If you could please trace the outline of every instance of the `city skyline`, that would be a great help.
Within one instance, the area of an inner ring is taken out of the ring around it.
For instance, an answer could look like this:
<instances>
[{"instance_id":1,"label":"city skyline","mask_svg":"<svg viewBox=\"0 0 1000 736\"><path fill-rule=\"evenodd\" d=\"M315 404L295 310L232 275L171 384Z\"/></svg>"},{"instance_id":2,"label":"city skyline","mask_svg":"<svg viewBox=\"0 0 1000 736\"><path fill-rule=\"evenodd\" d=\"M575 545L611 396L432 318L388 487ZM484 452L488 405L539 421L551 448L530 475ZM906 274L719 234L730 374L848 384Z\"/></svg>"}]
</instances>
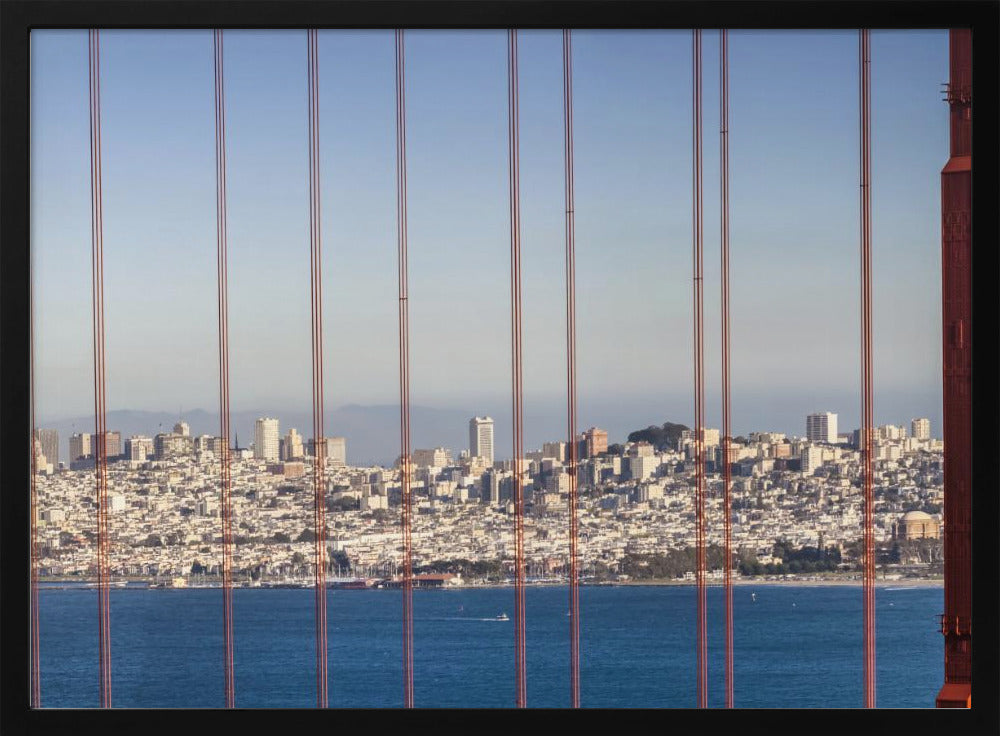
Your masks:
<instances>
[{"instance_id":1,"label":"city skyline","mask_svg":"<svg viewBox=\"0 0 1000 736\"><path fill-rule=\"evenodd\" d=\"M257 417L253 422L255 430L253 443L238 447L238 432L230 440L231 449L252 450L254 458L282 462L314 455L314 438L307 432L304 436L293 423L284 426L280 417ZM512 459L511 454L494 455L492 441L495 425L493 418L475 416L468 421L468 442L465 446L444 440L441 436L423 435L414 446L413 457L447 456L454 464L466 450L470 456L483 456L490 465ZM155 438L180 435L190 437L195 449L202 440L219 441L204 418L199 418L200 426L192 435L188 422L178 421L171 431L156 432L149 429L123 431L109 429L108 456L134 460L144 459L131 455L133 440L137 440L154 455ZM93 433L82 431L60 436L59 430L51 427L38 427L35 441L49 462L53 462L42 446L43 440L49 447L69 444L65 463L67 467L80 456L93 457ZM352 457L347 454L348 435L327 434L331 461L340 465L391 467L398 462L399 454L375 458L370 451L353 449ZM759 434L780 434L791 439L826 444L850 444L857 441L858 428L827 435L826 439L813 435L813 421L817 414L805 415L803 432L781 432L773 428L759 427L749 432L734 435L734 439ZM909 437L926 440L932 439L933 424L927 417L913 417L908 420L874 425L880 438L897 439ZM609 446L628 444L627 436L610 433L599 427L578 430L576 438L581 445L581 457L589 457L608 450ZM551 436L539 443L526 445L526 455L557 445L565 445L566 437ZM709 424L705 429L707 445L718 445L720 432ZM480 449L488 448L488 454L481 455L473 449L480 431L486 431L489 441L480 443ZM629 434L648 428L638 426L629 430ZM832 418L835 427L837 414L827 412ZM59 451L55 465L63 454ZM157 428L164 430L162 421ZM215 443L205 447L212 449Z\"/></svg>"},{"instance_id":2,"label":"city skyline","mask_svg":"<svg viewBox=\"0 0 1000 736\"><path fill-rule=\"evenodd\" d=\"M859 409L857 299L855 38L853 32L732 32L731 118L733 293L733 421L736 434L761 425L788 432L787 421L816 406L835 406L846 427ZM636 427L668 420L691 424L690 388L689 38L687 32L580 32L575 35L577 155L578 363L581 426ZM174 405L213 407L216 398L209 32L110 31L102 34L108 390L109 409L155 410ZM505 203L502 32L409 32L412 401L417 406L487 413L503 424L510 391ZM305 62L304 33L235 31L226 34L231 167L232 408L277 413L308 404L308 269L305 206L305 90L287 83ZM937 184L947 132L947 112L938 92L947 72L945 31L877 31L873 34L874 78L876 423L923 415L940 427L939 200ZM320 32L327 349L327 392L332 406L391 405L396 399L395 321L391 155L390 32ZM75 307L89 302L87 231L85 31L33 31L33 231L38 421L87 415L92 370L87 312ZM526 441L562 421L564 364L558 32L528 31L522 37ZM705 107L707 418L718 416L716 261L715 98L708 94ZM706 78L716 74L715 39L709 32L705 44ZM801 69L775 66L789 52L800 55ZM767 208L781 200L780 229ZM459 71L450 60L458 53L469 63ZM759 83L780 72L783 85Z\"/></svg>"}]
</instances>

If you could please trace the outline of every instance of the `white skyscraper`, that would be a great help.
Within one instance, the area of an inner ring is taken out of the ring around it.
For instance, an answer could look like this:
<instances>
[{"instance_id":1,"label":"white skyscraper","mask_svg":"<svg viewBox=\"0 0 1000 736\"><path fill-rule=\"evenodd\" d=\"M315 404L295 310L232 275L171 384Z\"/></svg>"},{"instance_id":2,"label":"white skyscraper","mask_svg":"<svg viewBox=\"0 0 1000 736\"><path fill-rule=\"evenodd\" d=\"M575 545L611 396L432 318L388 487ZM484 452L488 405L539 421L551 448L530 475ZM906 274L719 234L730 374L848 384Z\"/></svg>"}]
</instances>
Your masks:
<instances>
[{"instance_id":1,"label":"white skyscraper","mask_svg":"<svg viewBox=\"0 0 1000 736\"><path fill-rule=\"evenodd\" d=\"M494 431L494 420L488 416L482 417L472 417L469 422L470 454L474 457L484 457L491 465L494 461L494 445L493 441Z\"/></svg>"},{"instance_id":2,"label":"white skyscraper","mask_svg":"<svg viewBox=\"0 0 1000 736\"><path fill-rule=\"evenodd\" d=\"M327 455L327 463L332 467L342 467L346 465L346 437L330 437L326 438L328 454Z\"/></svg>"},{"instance_id":3,"label":"white skyscraper","mask_svg":"<svg viewBox=\"0 0 1000 736\"><path fill-rule=\"evenodd\" d=\"M924 440L930 439L930 420L926 418L918 418L911 420L911 436L913 439Z\"/></svg>"},{"instance_id":4,"label":"white skyscraper","mask_svg":"<svg viewBox=\"0 0 1000 736\"><path fill-rule=\"evenodd\" d=\"M295 428L291 428L285 437L283 448L283 460L294 460L304 458L304 449L302 437Z\"/></svg>"},{"instance_id":5,"label":"white skyscraper","mask_svg":"<svg viewBox=\"0 0 1000 736\"><path fill-rule=\"evenodd\" d=\"M256 420L255 427L254 458L261 459L275 461L279 460L279 419L265 417Z\"/></svg>"},{"instance_id":6,"label":"white skyscraper","mask_svg":"<svg viewBox=\"0 0 1000 736\"><path fill-rule=\"evenodd\" d=\"M837 443L837 414L828 412L810 414L807 417L807 439L814 442Z\"/></svg>"},{"instance_id":7,"label":"white skyscraper","mask_svg":"<svg viewBox=\"0 0 1000 736\"><path fill-rule=\"evenodd\" d=\"M180 421L174 425L173 430L174 434L185 436L190 436L190 428L189 424L183 421Z\"/></svg>"}]
</instances>

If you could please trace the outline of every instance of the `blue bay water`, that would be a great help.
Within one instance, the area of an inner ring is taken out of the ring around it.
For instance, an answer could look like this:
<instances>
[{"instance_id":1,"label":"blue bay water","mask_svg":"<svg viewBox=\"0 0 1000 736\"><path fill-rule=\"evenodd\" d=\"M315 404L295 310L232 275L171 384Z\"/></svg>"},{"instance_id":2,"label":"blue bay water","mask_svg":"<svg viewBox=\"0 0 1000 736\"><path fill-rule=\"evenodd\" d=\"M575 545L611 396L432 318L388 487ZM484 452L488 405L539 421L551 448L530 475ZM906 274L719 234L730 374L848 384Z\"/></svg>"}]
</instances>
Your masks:
<instances>
[{"instance_id":1,"label":"blue bay water","mask_svg":"<svg viewBox=\"0 0 1000 736\"><path fill-rule=\"evenodd\" d=\"M734 589L735 705L737 708L862 707L862 595L858 586L739 586ZM695 707L695 588L684 586L581 587L581 700L584 707ZM223 707L222 592L216 589L111 591L113 705L117 707ZM414 697L418 707L511 707L514 703L514 601L511 587L414 591ZM306 589L238 589L234 591L236 702L238 707L311 707L315 706L314 591ZM402 706L401 593L393 590L328 591L330 703L332 707L389 708ZM940 586L876 589L878 707L932 707L943 673L943 642L936 623L944 601ZM97 596L94 590L42 589L40 593L42 707L97 707ZM528 707L569 707L568 588L529 587L526 598ZM709 588L709 703L714 707L723 706L722 589ZM510 621L494 620L505 611Z\"/></svg>"}]
</instances>

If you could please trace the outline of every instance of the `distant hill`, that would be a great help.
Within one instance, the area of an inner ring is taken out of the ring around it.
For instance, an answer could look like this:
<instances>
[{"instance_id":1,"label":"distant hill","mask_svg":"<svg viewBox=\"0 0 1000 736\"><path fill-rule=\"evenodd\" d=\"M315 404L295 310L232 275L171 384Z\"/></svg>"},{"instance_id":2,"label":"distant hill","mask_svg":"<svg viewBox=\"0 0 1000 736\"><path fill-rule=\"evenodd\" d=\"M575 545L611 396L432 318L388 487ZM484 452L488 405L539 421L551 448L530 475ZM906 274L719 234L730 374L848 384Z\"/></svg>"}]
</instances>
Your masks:
<instances>
[{"instance_id":1,"label":"distant hill","mask_svg":"<svg viewBox=\"0 0 1000 736\"><path fill-rule=\"evenodd\" d=\"M347 457L349 464L360 465L377 464L390 465L399 454L399 409L397 405L347 405L327 410L325 417L326 435L347 437ZM199 409L184 412L182 416L169 412L118 410L108 412L107 423L108 430L121 432L123 443L129 436L139 434L148 436L171 431L175 423L182 420L188 423L192 435L219 434L219 414ZM468 446L468 420L477 412L411 406L411 441L414 448L430 448L443 445L457 451ZM305 439L312 436L312 416L310 411L276 411L272 409L233 411L230 416L235 440L238 436L240 447L249 447L254 440L254 425L257 418L265 416L278 417L282 436L293 426ZM77 432L94 433L94 419L92 415L45 422L41 426L59 431L60 461L68 462L70 435Z\"/></svg>"},{"instance_id":2,"label":"distant hill","mask_svg":"<svg viewBox=\"0 0 1000 736\"><path fill-rule=\"evenodd\" d=\"M645 429L633 431L628 436L628 442L647 442L653 445L656 449L661 450L666 448L675 449L683 431L690 431L688 426L666 422L661 426L651 425Z\"/></svg>"}]
</instances>

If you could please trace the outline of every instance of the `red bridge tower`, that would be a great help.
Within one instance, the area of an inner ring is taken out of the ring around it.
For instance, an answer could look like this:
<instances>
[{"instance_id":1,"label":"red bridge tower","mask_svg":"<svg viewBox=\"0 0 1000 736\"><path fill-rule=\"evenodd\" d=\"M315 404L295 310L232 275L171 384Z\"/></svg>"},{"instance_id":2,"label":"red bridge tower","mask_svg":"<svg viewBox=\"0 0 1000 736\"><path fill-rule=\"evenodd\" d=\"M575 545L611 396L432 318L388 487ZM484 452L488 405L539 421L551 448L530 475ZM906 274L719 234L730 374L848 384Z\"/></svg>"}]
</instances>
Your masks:
<instances>
[{"instance_id":1,"label":"red bridge tower","mask_svg":"<svg viewBox=\"0 0 1000 736\"><path fill-rule=\"evenodd\" d=\"M971 66L971 30L950 30L950 80L946 90L950 111L950 157L942 172L942 239L944 504L945 610L941 617L941 630L945 638L945 682L936 699L936 707L971 707L971 596L971 349L971 109L972 89Z\"/></svg>"}]
</instances>

